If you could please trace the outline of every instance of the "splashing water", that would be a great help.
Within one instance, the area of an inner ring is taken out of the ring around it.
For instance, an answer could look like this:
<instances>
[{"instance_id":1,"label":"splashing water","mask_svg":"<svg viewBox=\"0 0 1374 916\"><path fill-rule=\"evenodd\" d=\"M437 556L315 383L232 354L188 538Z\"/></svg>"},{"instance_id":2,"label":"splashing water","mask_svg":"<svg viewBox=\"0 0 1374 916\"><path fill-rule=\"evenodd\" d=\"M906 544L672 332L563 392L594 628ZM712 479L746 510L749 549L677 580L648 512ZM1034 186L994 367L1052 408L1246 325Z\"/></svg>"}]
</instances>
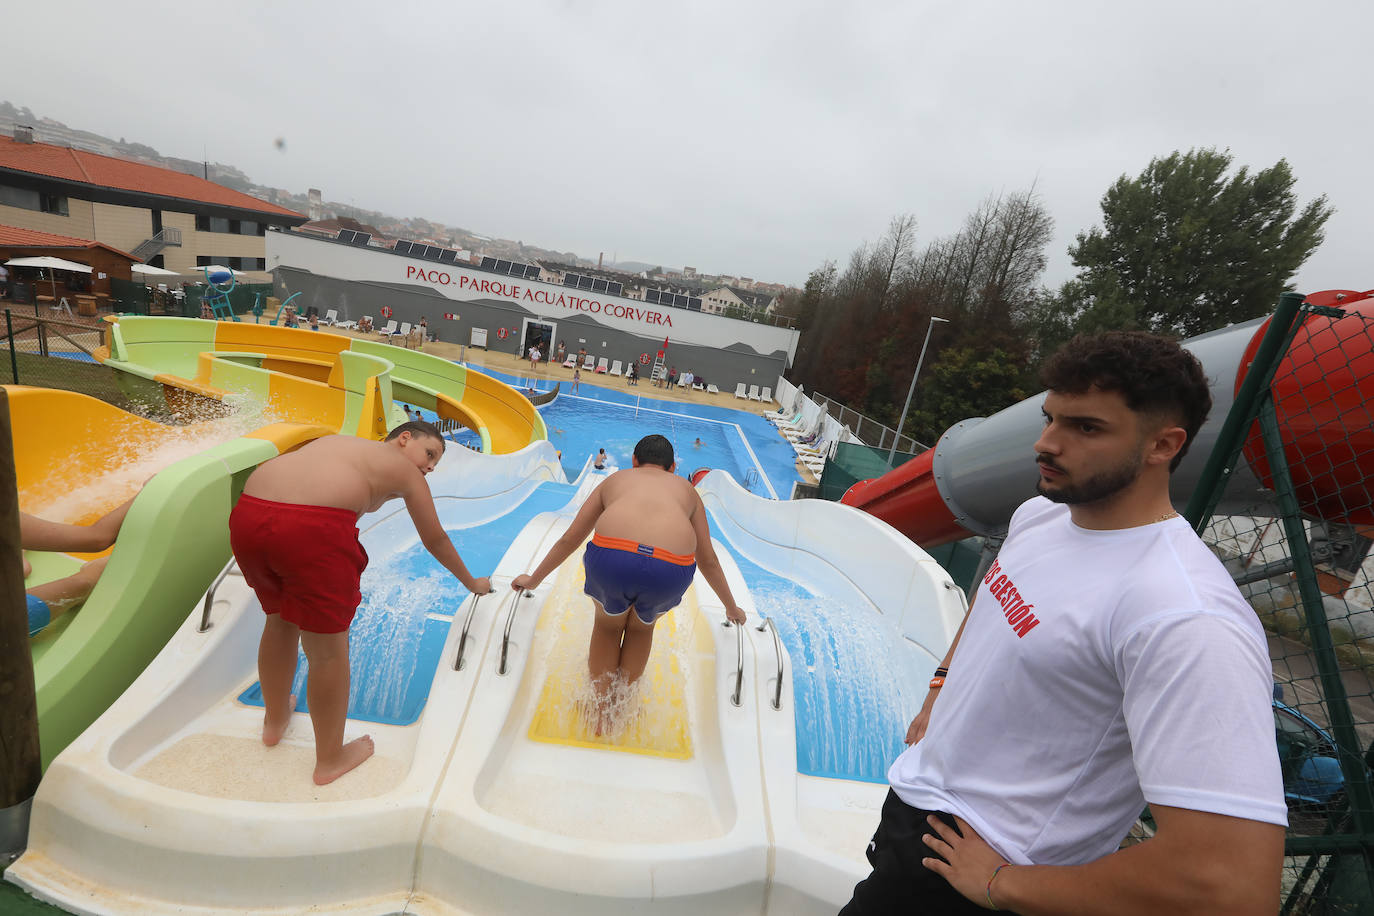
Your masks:
<instances>
[{"instance_id":1,"label":"splashing water","mask_svg":"<svg viewBox=\"0 0 1374 916\"><path fill-rule=\"evenodd\" d=\"M88 523L136 494L151 477L176 463L278 420L265 410L245 410L226 416L193 422L183 426L165 426L150 434L131 433L120 437L73 443L67 466L70 472L59 481L48 479L32 483L21 494L21 502L26 512L51 520L72 523Z\"/></svg>"},{"instance_id":2,"label":"splashing water","mask_svg":"<svg viewBox=\"0 0 1374 916\"><path fill-rule=\"evenodd\" d=\"M931 665L918 650L909 647L861 596L822 598L737 556L759 615L773 619L790 658L795 704L798 770L804 774L884 783L891 762L901 753L908 723L924 699Z\"/></svg>"}]
</instances>

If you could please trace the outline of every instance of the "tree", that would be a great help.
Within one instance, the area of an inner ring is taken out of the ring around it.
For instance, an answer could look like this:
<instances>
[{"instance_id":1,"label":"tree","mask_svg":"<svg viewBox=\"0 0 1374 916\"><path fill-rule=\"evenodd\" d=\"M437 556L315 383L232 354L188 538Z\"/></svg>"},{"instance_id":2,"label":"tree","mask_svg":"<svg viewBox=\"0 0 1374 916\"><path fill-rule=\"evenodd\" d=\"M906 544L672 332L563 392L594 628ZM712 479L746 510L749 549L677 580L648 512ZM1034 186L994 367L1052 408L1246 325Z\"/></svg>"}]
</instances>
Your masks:
<instances>
[{"instance_id":1,"label":"tree","mask_svg":"<svg viewBox=\"0 0 1374 916\"><path fill-rule=\"evenodd\" d=\"M1252 174L1244 165L1228 176L1233 160L1229 152L1203 148L1156 159L1134 180L1122 175L1102 197L1103 225L1079 234L1069 253L1079 272L1077 286L1060 292L1077 297L1077 313L1105 322L1188 336L1268 313L1294 273L1324 240L1323 227L1333 211L1323 195L1298 210L1292 171L1285 160Z\"/></svg>"}]
</instances>

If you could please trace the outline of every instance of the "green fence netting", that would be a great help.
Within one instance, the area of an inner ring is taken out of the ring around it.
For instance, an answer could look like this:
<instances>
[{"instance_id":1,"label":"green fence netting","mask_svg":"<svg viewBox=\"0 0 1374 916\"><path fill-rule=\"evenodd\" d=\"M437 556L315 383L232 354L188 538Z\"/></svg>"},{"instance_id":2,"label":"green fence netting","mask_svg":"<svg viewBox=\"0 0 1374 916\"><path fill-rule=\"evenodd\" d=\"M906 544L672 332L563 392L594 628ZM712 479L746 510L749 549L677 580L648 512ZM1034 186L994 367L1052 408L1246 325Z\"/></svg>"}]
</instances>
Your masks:
<instances>
[{"instance_id":1,"label":"green fence netting","mask_svg":"<svg viewBox=\"0 0 1374 916\"><path fill-rule=\"evenodd\" d=\"M1374 913L1374 807L1370 768L1374 760L1374 600L1370 580L1370 540L1374 535L1374 423L1363 397L1374 386L1374 309L1314 306L1286 293L1253 362L1186 515L1232 574L1268 633L1276 693L1274 717L1289 813L1282 909L1287 914ZM1227 480L1247 473L1259 478L1261 487L1238 492Z\"/></svg>"},{"instance_id":2,"label":"green fence netting","mask_svg":"<svg viewBox=\"0 0 1374 916\"><path fill-rule=\"evenodd\" d=\"M888 460L888 451L859 443L837 443L833 456L826 460L820 481L820 498L837 502L853 484L859 481L878 477L914 458L916 453L897 451L891 464Z\"/></svg>"}]
</instances>

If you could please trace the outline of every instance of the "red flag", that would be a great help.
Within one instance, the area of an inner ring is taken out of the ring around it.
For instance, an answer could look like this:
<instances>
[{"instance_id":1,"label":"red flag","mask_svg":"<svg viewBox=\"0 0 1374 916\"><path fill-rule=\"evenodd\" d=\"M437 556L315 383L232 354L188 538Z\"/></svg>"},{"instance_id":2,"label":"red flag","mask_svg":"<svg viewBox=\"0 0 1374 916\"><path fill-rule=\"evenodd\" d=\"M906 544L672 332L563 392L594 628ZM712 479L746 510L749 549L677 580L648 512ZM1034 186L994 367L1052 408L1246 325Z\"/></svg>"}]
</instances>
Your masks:
<instances>
[{"instance_id":1,"label":"red flag","mask_svg":"<svg viewBox=\"0 0 1374 916\"><path fill-rule=\"evenodd\" d=\"M668 337L666 336L663 344L663 348L665 352L668 347L669 343Z\"/></svg>"}]
</instances>

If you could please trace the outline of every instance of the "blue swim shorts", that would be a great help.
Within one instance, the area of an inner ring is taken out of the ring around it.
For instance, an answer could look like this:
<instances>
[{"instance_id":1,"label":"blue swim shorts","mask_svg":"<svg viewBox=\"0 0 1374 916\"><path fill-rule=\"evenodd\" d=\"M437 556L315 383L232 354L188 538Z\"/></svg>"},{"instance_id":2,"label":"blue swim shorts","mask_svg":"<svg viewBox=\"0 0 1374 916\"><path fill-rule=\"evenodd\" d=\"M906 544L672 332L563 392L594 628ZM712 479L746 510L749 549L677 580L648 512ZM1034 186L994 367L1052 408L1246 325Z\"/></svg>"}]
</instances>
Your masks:
<instances>
[{"instance_id":1,"label":"blue swim shorts","mask_svg":"<svg viewBox=\"0 0 1374 916\"><path fill-rule=\"evenodd\" d=\"M26 594L26 599L29 629L29 636L33 637L47 627L51 620L50 610L47 604L41 599L31 594Z\"/></svg>"},{"instance_id":2,"label":"blue swim shorts","mask_svg":"<svg viewBox=\"0 0 1374 916\"><path fill-rule=\"evenodd\" d=\"M597 534L587 546L584 556L585 581L584 592L600 603L610 616L619 616L633 606L640 620L648 625L678 605L694 577L697 566L693 558L670 553L654 547Z\"/></svg>"}]
</instances>

